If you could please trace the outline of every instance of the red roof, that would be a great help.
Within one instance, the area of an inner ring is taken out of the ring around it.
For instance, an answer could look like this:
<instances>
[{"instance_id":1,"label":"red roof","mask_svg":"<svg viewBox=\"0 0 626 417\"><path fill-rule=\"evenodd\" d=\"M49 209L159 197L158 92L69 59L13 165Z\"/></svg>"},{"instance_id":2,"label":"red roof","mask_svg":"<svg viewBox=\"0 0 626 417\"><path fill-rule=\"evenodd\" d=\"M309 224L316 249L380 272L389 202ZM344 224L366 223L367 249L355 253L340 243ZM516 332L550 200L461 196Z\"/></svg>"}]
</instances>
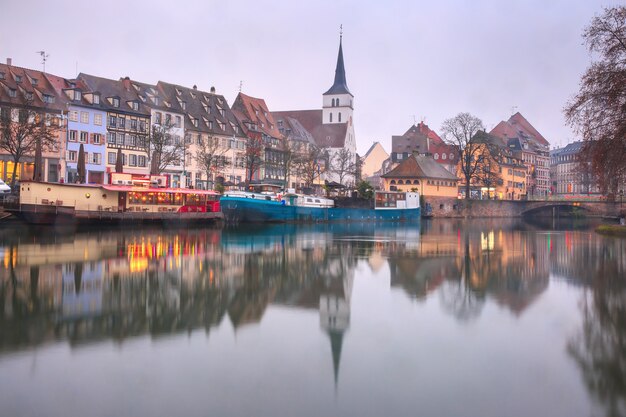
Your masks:
<instances>
[{"instance_id":1,"label":"red roof","mask_svg":"<svg viewBox=\"0 0 626 417\"><path fill-rule=\"evenodd\" d=\"M252 97L244 94L240 92L234 102L232 108L233 112L242 124L245 130L247 127L244 122L248 121L249 122L255 124L257 129L274 138L282 138L282 134L280 133L264 99Z\"/></svg>"},{"instance_id":2,"label":"red roof","mask_svg":"<svg viewBox=\"0 0 626 417\"><path fill-rule=\"evenodd\" d=\"M500 138L504 141L511 138L528 137L535 140L538 143L542 145L549 146L549 142L518 112L505 121L502 121L495 127L491 130L490 134Z\"/></svg>"}]
</instances>

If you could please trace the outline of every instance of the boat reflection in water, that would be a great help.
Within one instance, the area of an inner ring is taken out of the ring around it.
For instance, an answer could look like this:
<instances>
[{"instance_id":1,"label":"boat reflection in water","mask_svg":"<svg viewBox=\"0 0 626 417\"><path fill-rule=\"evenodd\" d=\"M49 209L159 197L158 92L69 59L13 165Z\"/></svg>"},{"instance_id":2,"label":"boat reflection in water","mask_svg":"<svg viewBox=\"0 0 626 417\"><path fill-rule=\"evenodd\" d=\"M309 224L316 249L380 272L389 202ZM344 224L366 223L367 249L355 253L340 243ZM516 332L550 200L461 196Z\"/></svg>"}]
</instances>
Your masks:
<instances>
[{"instance_id":1,"label":"boat reflection in water","mask_svg":"<svg viewBox=\"0 0 626 417\"><path fill-rule=\"evenodd\" d=\"M624 375L616 370L626 368L624 349L626 305L626 243L602 238L585 231L535 231L528 224L500 221L437 221L419 225L372 224L280 225L242 229L106 230L60 236L48 231L4 233L0 236L0 366L10 364L12 353L63 345L76 349L111 340L122 348L124 341L148 336L152 340L189 334L201 329L209 338L231 328L242 337L232 348L270 360L271 354L257 346L262 340L283 352L285 362L294 355L314 362L318 354L315 341L300 352L290 337L272 343L262 338L276 322L303 338L312 312L320 335L327 369L332 374L335 396L343 378L350 389L384 390L384 381L361 380L361 365L348 362L346 376L339 377L348 351L357 359L368 355L393 362L394 356L403 357L405 367L421 366L428 375L429 369L419 358L428 355L434 363L442 363L437 351L454 348L461 340L449 335L458 343L436 344L440 333L450 319L466 328L482 329L483 318L491 321L484 342L463 340L488 352L494 348L487 335L511 332L503 326L502 315L522 322L525 315L538 326L545 318L533 319L532 306L538 304L554 283L558 292L571 287L582 293L582 325L565 339L540 340L541 345L564 346L562 367L579 364L590 398L618 415L625 410ZM429 332L415 345L414 327L393 334L395 326L420 320ZM255 373L240 355L241 365L230 370L242 379ZM448 373L447 381L460 377L456 370L438 368L436 372ZM311 384L323 370L308 369L305 373ZM255 329L261 340L251 344L249 333L239 329ZM342 411L368 408L366 400L362 408L350 402ZM425 307L420 314L403 304ZM538 402L536 407L553 407L552 402ZM224 337L216 337L214 343L221 345ZM266 413L279 412L277 404ZM388 356L375 356L382 351L390 351ZM550 408L552 415L566 414ZM533 391L528 380L524 390ZM400 409L410 409L409 400ZM379 301L392 297L388 305ZM186 356L184 344L178 352ZM429 404L426 392L422 404ZM455 415L451 409L441 415ZM517 358L522 365L528 357ZM391 289L381 293L381 285Z\"/></svg>"}]
</instances>

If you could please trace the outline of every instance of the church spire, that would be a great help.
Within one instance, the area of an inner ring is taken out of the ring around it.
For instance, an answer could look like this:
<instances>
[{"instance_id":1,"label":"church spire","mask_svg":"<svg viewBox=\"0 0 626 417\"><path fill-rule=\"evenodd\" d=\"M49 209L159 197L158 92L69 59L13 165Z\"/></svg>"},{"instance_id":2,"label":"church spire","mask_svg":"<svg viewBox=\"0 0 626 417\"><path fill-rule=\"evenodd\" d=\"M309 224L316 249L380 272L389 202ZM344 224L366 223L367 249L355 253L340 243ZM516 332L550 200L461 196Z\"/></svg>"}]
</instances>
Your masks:
<instances>
[{"instance_id":1,"label":"church spire","mask_svg":"<svg viewBox=\"0 0 626 417\"><path fill-rule=\"evenodd\" d=\"M349 90L347 86L344 63L342 48L342 26L340 26L340 42L338 55L336 68L335 73L334 83L332 86L324 95L335 94L348 94L352 95Z\"/></svg>"}]
</instances>

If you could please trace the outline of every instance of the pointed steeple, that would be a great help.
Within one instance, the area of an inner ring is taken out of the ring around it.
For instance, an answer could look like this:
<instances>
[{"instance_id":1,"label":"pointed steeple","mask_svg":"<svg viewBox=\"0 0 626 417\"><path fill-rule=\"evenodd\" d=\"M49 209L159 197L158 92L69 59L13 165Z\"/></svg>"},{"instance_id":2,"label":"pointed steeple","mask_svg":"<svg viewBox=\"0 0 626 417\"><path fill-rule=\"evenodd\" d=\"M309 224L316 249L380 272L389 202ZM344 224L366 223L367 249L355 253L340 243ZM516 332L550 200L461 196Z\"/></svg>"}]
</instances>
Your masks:
<instances>
[{"instance_id":1,"label":"pointed steeple","mask_svg":"<svg viewBox=\"0 0 626 417\"><path fill-rule=\"evenodd\" d=\"M324 93L324 95L335 94L348 94L352 95L347 86L344 63L342 48L342 32L340 32L340 43L339 48L336 68L335 73L334 83L328 91Z\"/></svg>"}]
</instances>

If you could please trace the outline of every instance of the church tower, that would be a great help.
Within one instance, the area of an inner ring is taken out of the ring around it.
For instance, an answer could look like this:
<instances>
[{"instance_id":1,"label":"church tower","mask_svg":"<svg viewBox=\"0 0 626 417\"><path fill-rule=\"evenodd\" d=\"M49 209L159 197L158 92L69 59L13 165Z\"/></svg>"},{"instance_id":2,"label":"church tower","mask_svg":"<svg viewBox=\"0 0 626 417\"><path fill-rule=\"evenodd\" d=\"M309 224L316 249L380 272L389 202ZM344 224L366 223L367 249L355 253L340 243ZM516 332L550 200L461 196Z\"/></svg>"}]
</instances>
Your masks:
<instances>
[{"instance_id":1,"label":"church tower","mask_svg":"<svg viewBox=\"0 0 626 417\"><path fill-rule=\"evenodd\" d=\"M342 48L342 32L340 32L340 42L335 74L334 82L330 89L323 94L322 120L323 124L348 123L348 127L352 125L353 107L353 101L354 97L348 88L346 78Z\"/></svg>"}]
</instances>

